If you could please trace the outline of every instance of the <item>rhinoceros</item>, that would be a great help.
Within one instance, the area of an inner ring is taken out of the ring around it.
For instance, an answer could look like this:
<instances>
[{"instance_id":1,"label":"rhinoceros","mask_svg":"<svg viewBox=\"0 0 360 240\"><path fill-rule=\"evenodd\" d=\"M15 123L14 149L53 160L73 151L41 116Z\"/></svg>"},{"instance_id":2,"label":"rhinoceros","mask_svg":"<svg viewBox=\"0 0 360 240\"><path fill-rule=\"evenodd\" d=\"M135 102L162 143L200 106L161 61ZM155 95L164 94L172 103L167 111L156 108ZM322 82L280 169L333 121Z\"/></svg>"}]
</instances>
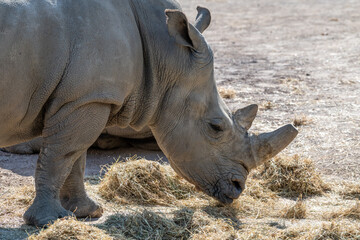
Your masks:
<instances>
[{"instance_id":1,"label":"rhinoceros","mask_svg":"<svg viewBox=\"0 0 360 240\"><path fill-rule=\"evenodd\" d=\"M147 127L139 131L135 131L129 127L125 128L121 128L113 126L104 129L104 130L97 140L93 143L92 147L104 150L111 149L120 148L135 147L141 149L153 151L159 151L161 150L158 145L149 128ZM39 153L42 145L42 137L37 137L30 141L3 148L0 148L0 150L11 153L20 154L30 154Z\"/></svg>"},{"instance_id":2,"label":"rhinoceros","mask_svg":"<svg viewBox=\"0 0 360 240\"><path fill-rule=\"evenodd\" d=\"M96 140L105 128L114 126L139 131L148 127L161 149L167 157L173 169L181 176L201 190L224 203L229 203L238 198L245 187L245 182L249 171L275 155L287 146L297 136L297 130L290 124L269 133L254 135L247 133L258 110L257 105L250 105L231 114L218 93L214 78L213 53L202 33L210 24L210 13L206 8L198 7L198 14L194 24L189 23L179 4L173 0L61 0L0 0L0 147L6 147L41 136L42 142L35 173L36 198L24 214L25 223L41 226L62 217L74 214L78 217L100 217L103 211L101 206L87 196L83 183L86 151Z\"/></svg>"}]
</instances>

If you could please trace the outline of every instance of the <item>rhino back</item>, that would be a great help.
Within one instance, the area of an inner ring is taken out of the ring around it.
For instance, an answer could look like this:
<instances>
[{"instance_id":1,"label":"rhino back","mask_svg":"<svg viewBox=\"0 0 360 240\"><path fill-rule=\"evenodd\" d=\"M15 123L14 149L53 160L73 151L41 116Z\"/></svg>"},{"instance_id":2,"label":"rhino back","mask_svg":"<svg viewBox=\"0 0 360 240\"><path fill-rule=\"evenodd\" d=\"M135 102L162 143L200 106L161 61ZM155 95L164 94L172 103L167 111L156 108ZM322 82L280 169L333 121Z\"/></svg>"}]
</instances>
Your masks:
<instances>
[{"instance_id":1,"label":"rhino back","mask_svg":"<svg viewBox=\"0 0 360 240\"><path fill-rule=\"evenodd\" d=\"M26 1L0 0L0 112L0 146L8 145L29 139L40 134L47 116L53 116L56 112L60 117L65 116L78 106L92 102L100 102L113 105L115 109L120 109L125 98L139 83L142 73L142 62L141 41L128 1L95 0L59 1L32 0Z\"/></svg>"}]
</instances>

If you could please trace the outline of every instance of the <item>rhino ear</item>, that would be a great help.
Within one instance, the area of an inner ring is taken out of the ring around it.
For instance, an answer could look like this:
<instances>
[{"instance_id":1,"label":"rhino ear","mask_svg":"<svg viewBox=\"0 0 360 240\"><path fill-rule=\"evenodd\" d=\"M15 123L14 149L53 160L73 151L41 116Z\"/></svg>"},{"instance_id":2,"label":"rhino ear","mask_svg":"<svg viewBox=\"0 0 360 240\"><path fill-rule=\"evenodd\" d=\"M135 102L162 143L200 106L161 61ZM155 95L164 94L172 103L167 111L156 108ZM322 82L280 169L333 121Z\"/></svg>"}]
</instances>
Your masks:
<instances>
[{"instance_id":1,"label":"rhino ear","mask_svg":"<svg viewBox=\"0 0 360 240\"><path fill-rule=\"evenodd\" d=\"M258 106L255 104L253 104L241 109L239 109L237 110L234 115L234 118L239 125L247 130L251 127L252 123L256 116L258 110Z\"/></svg>"},{"instance_id":2,"label":"rhino ear","mask_svg":"<svg viewBox=\"0 0 360 240\"><path fill-rule=\"evenodd\" d=\"M196 18L195 27L202 33L207 29L210 24L211 20L211 15L209 10L205 8L198 6L197 9L198 13Z\"/></svg>"},{"instance_id":3,"label":"rhino ear","mask_svg":"<svg viewBox=\"0 0 360 240\"><path fill-rule=\"evenodd\" d=\"M205 41L202 36L200 32L193 26L189 23L184 13L178 10L174 10L166 9L165 13L167 17L167 21L168 31L171 36L175 38L176 42L181 45L188 47L198 52L201 52L203 43Z\"/></svg>"}]
</instances>

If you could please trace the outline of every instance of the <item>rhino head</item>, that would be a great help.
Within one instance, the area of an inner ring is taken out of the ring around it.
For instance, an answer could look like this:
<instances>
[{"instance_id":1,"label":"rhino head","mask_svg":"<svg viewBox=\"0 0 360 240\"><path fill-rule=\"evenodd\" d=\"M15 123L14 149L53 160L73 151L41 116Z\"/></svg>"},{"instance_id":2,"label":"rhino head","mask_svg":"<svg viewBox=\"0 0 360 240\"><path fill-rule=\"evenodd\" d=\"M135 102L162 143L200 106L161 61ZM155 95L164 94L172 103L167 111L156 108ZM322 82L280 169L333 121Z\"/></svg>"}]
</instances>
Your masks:
<instances>
[{"instance_id":1,"label":"rhino head","mask_svg":"<svg viewBox=\"0 0 360 240\"><path fill-rule=\"evenodd\" d=\"M218 93L214 78L213 53L201 33L210 25L210 13L207 9L198 7L198 15L194 25L190 24L184 14L178 10L166 10L168 32L173 42L173 56L167 58L168 78L177 78L167 90L162 101L162 110L156 122L151 127L160 147L168 158L173 169L180 175L206 193L224 203L230 203L239 196L245 187L245 182L250 170L258 166L268 159L274 156L287 146L297 136L297 130L289 124L273 132L254 135L248 133L258 109L257 105L253 105L237 110L233 115L229 110Z\"/></svg>"}]
</instances>

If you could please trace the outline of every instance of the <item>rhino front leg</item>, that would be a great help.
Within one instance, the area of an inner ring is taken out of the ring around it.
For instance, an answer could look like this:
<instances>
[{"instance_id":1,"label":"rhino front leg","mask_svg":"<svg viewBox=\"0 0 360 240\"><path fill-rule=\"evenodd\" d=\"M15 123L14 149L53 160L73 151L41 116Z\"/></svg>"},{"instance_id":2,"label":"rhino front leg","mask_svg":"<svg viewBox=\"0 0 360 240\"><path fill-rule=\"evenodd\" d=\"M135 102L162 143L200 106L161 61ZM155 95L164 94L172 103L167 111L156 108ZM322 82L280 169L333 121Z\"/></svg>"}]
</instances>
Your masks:
<instances>
[{"instance_id":1,"label":"rhino front leg","mask_svg":"<svg viewBox=\"0 0 360 240\"><path fill-rule=\"evenodd\" d=\"M79 107L74 111L67 114L60 112L62 116L58 113L52 116L47 117L43 132L43 142L37 164L35 175L35 180L36 196L33 203L25 213L24 218L26 223L38 226L42 226L57 219L68 215L72 215L71 211L67 210L61 205L60 196L60 190L70 175L69 182L75 178L69 174L74 170L74 174L79 170L80 164L82 167L82 161L78 162L79 166L74 165L78 159L85 155L86 151L97 138L105 127L110 113L110 106L107 105L94 103ZM62 109L67 108L66 104ZM75 107L69 106L70 109ZM70 184L68 182L65 187Z\"/></svg>"},{"instance_id":2,"label":"rhino front leg","mask_svg":"<svg viewBox=\"0 0 360 240\"><path fill-rule=\"evenodd\" d=\"M84 178L86 158L86 152L74 163L71 173L70 173L60 191L60 200L63 207L68 210L74 213L76 217L82 218L84 217L88 217L97 218L102 216L103 210L101 206L100 206L90 198L88 196L85 190L84 183Z\"/></svg>"}]
</instances>

